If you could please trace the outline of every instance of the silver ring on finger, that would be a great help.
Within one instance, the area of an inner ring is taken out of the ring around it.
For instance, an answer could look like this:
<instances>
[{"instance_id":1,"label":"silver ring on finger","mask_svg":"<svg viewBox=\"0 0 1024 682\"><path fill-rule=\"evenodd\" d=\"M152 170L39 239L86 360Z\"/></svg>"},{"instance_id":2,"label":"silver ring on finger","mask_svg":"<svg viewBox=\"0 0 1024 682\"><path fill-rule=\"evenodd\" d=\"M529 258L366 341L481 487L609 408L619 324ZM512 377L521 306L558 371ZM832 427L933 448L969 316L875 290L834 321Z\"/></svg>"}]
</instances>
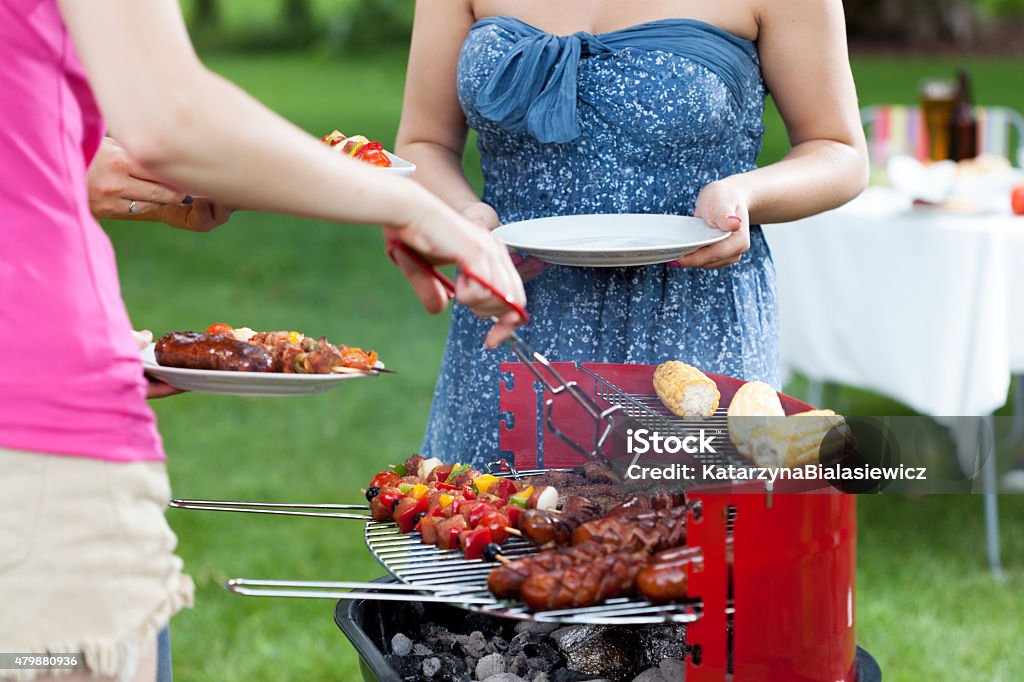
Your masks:
<instances>
[{"instance_id":1,"label":"silver ring on finger","mask_svg":"<svg viewBox=\"0 0 1024 682\"><path fill-rule=\"evenodd\" d=\"M138 209L137 202L133 200L130 204L129 207L129 213L133 215L137 213Z\"/></svg>"}]
</instances>

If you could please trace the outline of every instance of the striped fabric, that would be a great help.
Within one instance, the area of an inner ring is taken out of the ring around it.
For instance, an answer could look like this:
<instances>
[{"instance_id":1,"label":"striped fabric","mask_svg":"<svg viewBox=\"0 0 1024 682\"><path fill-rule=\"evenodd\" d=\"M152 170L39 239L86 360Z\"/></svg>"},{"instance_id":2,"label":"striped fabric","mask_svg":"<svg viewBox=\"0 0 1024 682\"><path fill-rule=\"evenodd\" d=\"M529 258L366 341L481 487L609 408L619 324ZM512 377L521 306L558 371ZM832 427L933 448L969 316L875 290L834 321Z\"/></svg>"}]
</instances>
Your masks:
<instances>
[{"instance_id":1,"label":"striped fabric","mask_svg":"<svg viewBox=\"0 0 1024 682\"><path fill-rule=\"evenodd\" d=\"M873 165L882 167L890 157L896 155L909 155L923 161L928 158L927 136L918 107L903 105L878 105L861 108L861 120L867 131L869 156ZM1013 109L995 106L980 106L975 108L978 121L978 152L1005 157L1019 166L1024 166L1024 117Z\"/></svg>"}]
</instances>

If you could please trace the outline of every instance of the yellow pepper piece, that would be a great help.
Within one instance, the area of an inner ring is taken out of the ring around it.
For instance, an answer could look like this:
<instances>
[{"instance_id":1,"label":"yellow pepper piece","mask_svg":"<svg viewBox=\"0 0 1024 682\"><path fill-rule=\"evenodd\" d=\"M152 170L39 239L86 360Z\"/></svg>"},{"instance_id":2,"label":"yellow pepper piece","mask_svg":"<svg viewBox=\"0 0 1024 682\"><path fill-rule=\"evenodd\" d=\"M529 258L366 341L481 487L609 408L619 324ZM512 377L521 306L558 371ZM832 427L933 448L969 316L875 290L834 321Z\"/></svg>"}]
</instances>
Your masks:
<instances>
[{"instance_id":1,"label":"yellow pepper piece","mask_svg":"<svg viewBox=\"0 0 1024 682\"><path fill-rule=\"evenodd\" d=\"M300 344L305 335L295 331L290 331L288 340L292 343L296 344Z\"/></svg>"},{"instance_id":2,"label":"yellow pepper piece","mask_svg":"<svg viewBox=\"0 0 1024 682\"><path fill-rule=\"evenodd\" d=\"M474 479L473 484L478 494L482 494L487 493L490 488L498 481L498 478L489 474L484 474Z\"/></svg>"},{"instance_id":3,"label":"yellow pepper piece","mask_svg":"<svg viewBox=\"0 0 1024 682\"><path fill-rule=\"evenodd\" d=\"M353 158L361 147L369 143L369 139L362 135L356 135L346 139L344 143L344 152Z\"/></svg>"},{"instance_id":4,"label":"yellow pepper piece","mask_svg":"<svg viewBox=\"0 0 1024 682\"><path fill-rule=\"evenodd\" d=\"M524 509L526 509L529 500L534 490L533 486L527 486L527 487L511 496L508 501Z\"/></svg>"},{"instance_id":5,"label":"yellow pepper piece","mask_svg":"<svg viewBox=\"0 0 1024 682\"><path fill-rule=\"evenodd\" d=\"M441 494L438 499L439 504L440 508L444 509L451 505L454 499L453 496L445 494Z\"/></svg>"},{"instance_id":6,"label":"yellow pepper piece","mask_svg":"<svg viewBox=\"0 0 1024 682\"><path fill-rule=\"evenodd\" d=\"M429 490L428 486L421 484L417 484L413 486L410 492L411 497L415 499L419 499L423 497Z\"/></svg>"}]
</instances>

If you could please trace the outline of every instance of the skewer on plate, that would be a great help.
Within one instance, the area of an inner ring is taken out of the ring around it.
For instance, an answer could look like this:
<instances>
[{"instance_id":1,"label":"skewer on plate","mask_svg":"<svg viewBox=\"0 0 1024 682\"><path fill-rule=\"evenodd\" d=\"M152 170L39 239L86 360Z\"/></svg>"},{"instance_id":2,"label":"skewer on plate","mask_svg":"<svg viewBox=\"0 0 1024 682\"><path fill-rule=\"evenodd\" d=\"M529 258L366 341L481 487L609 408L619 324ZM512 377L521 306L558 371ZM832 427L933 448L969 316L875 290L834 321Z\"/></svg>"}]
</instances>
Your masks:
<instances>
[{"instance_id":1,"label":"skewer on plate","mask_svg":"<svg viewBox=\"0 0 1024 682\"><path fill-rule=\"evenodd\" d=\"M397 373L397 370L386 368L361 369L349 367L335 367L330 371L335 374L365 374L370 375L382 373L392 374Z\"/></svg>"}]
</instances>

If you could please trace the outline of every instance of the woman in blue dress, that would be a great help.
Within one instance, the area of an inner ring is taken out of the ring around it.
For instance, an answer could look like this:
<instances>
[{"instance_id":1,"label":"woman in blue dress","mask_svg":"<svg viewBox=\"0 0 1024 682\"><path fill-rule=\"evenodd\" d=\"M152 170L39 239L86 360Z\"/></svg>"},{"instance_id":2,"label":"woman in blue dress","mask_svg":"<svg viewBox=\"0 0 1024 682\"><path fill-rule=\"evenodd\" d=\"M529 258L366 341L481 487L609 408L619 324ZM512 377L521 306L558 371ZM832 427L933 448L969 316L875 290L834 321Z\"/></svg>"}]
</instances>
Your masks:
<instances>
[{"instance_id":1,"label":"woman in blue dress","mask_svg":"<svg viewBox=\"0 0 1024 682\"><path fill-rule=\"evenodd\" d=\"M602 213L649 213L696 215L731 236L666 265L617 268L538 267L529 261L521 265L526 285L531 321L519 333L550 360L657 364L667 359L680 359L704 370L779 385L778 325L772 260L759 223L793 220L840 205L860 193L867 181L866 153L846 47L841 0L740 0L713 3L696 0L558 0L418 0L397 151L418 164L417 179L485 230L518 220L558 215ZM500 362L515 358L505 351L490 353L479 343L488 324L456 305L424 443L424 455L483 464L498 454ZM793 148L783 160L759 169L756 165L763 131L762 116L766 94L770 91L786 124ZM474 193L461 170L468 127L476 130L485 184L482 199Z\"/></svg>"}]
</instances>

